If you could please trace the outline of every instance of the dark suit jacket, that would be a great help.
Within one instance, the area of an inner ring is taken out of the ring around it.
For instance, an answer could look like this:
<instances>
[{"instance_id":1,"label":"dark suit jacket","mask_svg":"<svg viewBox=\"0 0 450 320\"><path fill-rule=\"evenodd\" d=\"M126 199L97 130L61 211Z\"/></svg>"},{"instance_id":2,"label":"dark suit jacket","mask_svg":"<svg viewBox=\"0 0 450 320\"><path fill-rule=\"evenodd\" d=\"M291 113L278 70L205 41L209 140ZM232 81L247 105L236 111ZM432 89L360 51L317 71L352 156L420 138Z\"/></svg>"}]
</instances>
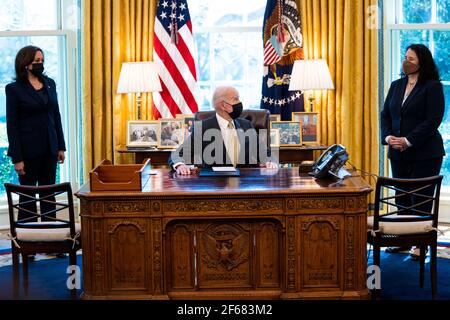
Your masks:
<instances>
[{"instance_id":1,"label":"dark suit jacket","mask_svg":"<svg viewBox=\"0 0 450 320\"><path fill-rule=\"evenodd\" d=\"M442 138L438 130L443 118L445 109L445 104L442 84L438 81L432 80L425 82L418 82L408 97L403 106L402 103L408 80L406 76L392 83L381 114L381 138L383 144L387 144L385 140L387 136L406 137L413 146L402 152L389 147L389 158L396 160L400 160L415 161L441 157L445 155L444 147Z\"/></svg>"},{"instance_id":2,"label":"dark suit jacket","mask_svg":"<svg viewBox=\"0 0 450 320\"><path fill-rule=\"evenodd\" d=\"M169 159L169 165L172 167L176 164L181 162L188 165L207 166L230 166L232 163L228 156L221 134L219 124L215 115L205 120L195 122L193 128L192 132L183 144L175 151L171 155ZM268 161L271 159L259 159L259 142L256 138L256 146L251 142L249 136L244 134L254 128L251 122L245 119L238 118L234 122L238 134L238 138L240 142L239 153L239 159L246 159L237 167L249 167L258 165L259 163ZM205 141L208 134L204 134L210 129L215 129L219 131L212 131L220 134L216 135L220 139L218 142L220 147L214 149L212 144L216 141L214 136L209 141ZM206 149L205 155L211 153L213 160L216 156L216 150L218 153L222 152L222 157L217 153L217 161L209 161L203 157L203 153ZM270 155L269 149L267 154Z\"/></svg>"},{"instance_id":3,"label":"dark suit jacket","mask_svg":"<svg viewBox=\"0 0 450 320\"><path fill-rule=\"evenodd\" d=\"M17 81L9 84L5 87L7 108L6 112L7 120L7 130L9 145L8 154L12 159L13 163L42 156L49 151L56 156L57 152L66 150L57 98L56 87L55 83L51 78L44 77L44 87L48 95L48 103L46 104L42 97L38 94L31 84Z\"/></svg>"}]
</instances>

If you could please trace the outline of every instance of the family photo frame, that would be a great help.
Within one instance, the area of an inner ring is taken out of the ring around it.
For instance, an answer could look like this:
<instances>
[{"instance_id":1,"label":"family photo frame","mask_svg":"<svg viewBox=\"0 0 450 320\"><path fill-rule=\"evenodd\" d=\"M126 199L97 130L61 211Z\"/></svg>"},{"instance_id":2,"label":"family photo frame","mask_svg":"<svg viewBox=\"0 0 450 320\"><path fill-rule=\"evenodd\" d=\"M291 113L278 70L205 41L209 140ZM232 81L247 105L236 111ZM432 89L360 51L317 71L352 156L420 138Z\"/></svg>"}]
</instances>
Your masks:
<instances>
[{"instance_id":1,"label":"family photo frame","mask_svg":"<svg viewBox=\"0 0 450 320\"><path fill-rule=\"evenodd\" d=\"M128 121L127 126L127 138L126 145L131 148L135 147L142 148L149 148L158 146L159 128L159 121L134 120L136 121Z\"/></svg>"},{"instance_id":2,"label":"family photo frame","mask_svg":"<svg viewBox=\"0 0 450 320\"><path fill-rule=\"evenodd\" d=\"M271 129L270 130L270 147L279 147L280 145L280 129L278 128L273 128Z\"/></svg>"},{"instance_id":3,"label":"family photo frame","mask_svg":"<svg viewBox=\"0 0 450 320\"><path fill-rule=\"evenodd\" d=\"M192 114L177 114L176 117L177 120L182 120L183 122L182 126L183 136L183 140L185 140L190 134L192 132L195 119L195 116Z\"/></svg>"},{"instance_id":4,"label":"family photo frame","mask_svg":"<svg viewBox=\"0 0 450 320\"><path fill-rule=\"evenodd\" d=\"M302 144L301 123L293 121L274 121L276 122L271 122L270 126L271 132L272 137L272 129L279 129L279 147L300 147Z\"/></svg>"},{"instance_id":5,"label":"family photo frame","mask_svg":"<svg viewBox=\"0 0 450 320\"><path fill-rule=\"evenodd\" d=\"M306 145L315 145L320 143L320 130L319 123L320 125L319 116L319 112L292 112L292 121L300 122L302 130L302 143Z\"/></svg>"}]
</instances>

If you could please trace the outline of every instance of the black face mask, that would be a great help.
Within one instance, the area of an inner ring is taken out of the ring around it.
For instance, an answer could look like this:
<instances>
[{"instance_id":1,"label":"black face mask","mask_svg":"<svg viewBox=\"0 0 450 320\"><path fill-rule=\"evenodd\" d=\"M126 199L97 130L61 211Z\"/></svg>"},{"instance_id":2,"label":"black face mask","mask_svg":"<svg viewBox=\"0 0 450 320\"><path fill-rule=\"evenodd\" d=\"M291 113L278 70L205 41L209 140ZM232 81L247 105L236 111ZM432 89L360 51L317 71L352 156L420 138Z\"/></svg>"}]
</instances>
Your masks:
<instances>
[{"instance_id":1,"label":"black face mask","mask_svg":"<svg viewBox=\"0 0 450 320\"><path fill-rule=\"evenodd\" d=\"M241 102L238 103L233 105L232 104L233 110L230 114L229 112L230 117L234 120L238 118L242 113L243 109L243 106Z\"/></svg>"},{"instance_id":2,"label":"black face mask","mask_svg":"<svg viewBox=\"0 0 450 320\"><path fill-rule=\"evenodd\" d=\"M30 71L33 75L37 77L41 77L43 73L44 69L43 63L36 63L32 64L32 69Z\"/></svg>"}]
</instances>

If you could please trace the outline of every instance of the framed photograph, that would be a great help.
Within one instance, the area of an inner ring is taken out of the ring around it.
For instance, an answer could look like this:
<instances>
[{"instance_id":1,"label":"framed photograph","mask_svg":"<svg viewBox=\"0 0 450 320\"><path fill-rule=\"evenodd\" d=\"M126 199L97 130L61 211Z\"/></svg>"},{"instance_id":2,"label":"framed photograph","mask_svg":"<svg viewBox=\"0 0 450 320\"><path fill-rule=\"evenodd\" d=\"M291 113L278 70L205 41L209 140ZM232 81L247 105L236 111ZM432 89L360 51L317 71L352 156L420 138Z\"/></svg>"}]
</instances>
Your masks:
<instances>
[{"instance_id":1,"label":"framed photograph","mask_svg":"<svg viewBox=\"0 0 450 320\"><path fill-rule=\"evenodd\" d=\"M194 122L195 118L195 116L191 114L177 114L176 119L182 120L183 122L182 130L183 132L183 141L189 136L193 129Z\"/></svg>"},{"instance_id":2,"label":"framed photograph","mask_svg":"<svg viewBox=\"0 0 450 320\"><path fill-rule=\"evenodd\" d=\"M280 129L271 129L270 132L270 147L279 147L280 145Z\"/></svg>"},{"instance_id":3,"label":"framed photograph","mask_svg":"<svg viewBox=\"0 0 450 320\"><path fill-rule=\"evenodd\" d=\"M159 125L159 121L146 121L143 120L139 121L128 121L127 126L127 139L126 143L127 147L155 147L158 145L158 141L159 133L158 135Z\"/></svg>"},{"instance_id":4,"label":"framed photograph","mask_svg":"<svg viewBox=\"0 0 450 320\"><path fill-rule=\"evenodd\" d=\"M278 114L270 114L269 122L277 122L281 121L281 116Z\"/></svg>"},{"instance_id":5,"label":"framed photograph","mask_svg":"<svg viewBox=\"0 0 450 320\"><path fill-rule=\"evenodd\" d=\"M279 129L279 147L298 147L302 145L301 124L300 122L290 121L278 121L276 122L272 122L270 129Z\"/></svg>"},{"instance_id":6,"label":"framed photograph","mask_svg":"<svg viewBox=\"0 0 450 320\"><path fill-rule=\"evenodd\" d=\"M159 124L160 124L159 131L159 141L158 148L168 148L166 149L174 148L178 148L182 144L183 140L183 120L177 119L160 119Z\"/></svg>"},{"instance_id":7,"label":"framed photograph","mask_svg":"<svg viewBox=\"0 0 450 320\"><path fill-rule=\"evenodd\" d=\"M292 120L301 122L302 128L302 138L303 144L320 144L319 116L319 112L292 112Z\"/></svg>"}]
</instances>

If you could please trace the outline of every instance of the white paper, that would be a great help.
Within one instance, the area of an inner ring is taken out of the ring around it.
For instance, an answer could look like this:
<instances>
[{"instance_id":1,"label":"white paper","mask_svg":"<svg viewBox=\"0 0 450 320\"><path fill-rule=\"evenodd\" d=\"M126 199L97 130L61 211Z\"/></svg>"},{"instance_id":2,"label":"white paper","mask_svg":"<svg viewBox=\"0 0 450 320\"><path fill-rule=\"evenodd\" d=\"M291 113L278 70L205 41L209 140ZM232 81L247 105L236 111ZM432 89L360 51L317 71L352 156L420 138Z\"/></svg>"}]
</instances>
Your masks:
<instances>
[{"instance_id":1,"label":"white paper","mask_svg":"<svg viewBox=\"0 0 450 320\"><path fill-rule=\"evenodd\" d=\"M236 172L236 168L232 167L212 167L212 170L215 172Z\"/></svg>"}]
</instances>

